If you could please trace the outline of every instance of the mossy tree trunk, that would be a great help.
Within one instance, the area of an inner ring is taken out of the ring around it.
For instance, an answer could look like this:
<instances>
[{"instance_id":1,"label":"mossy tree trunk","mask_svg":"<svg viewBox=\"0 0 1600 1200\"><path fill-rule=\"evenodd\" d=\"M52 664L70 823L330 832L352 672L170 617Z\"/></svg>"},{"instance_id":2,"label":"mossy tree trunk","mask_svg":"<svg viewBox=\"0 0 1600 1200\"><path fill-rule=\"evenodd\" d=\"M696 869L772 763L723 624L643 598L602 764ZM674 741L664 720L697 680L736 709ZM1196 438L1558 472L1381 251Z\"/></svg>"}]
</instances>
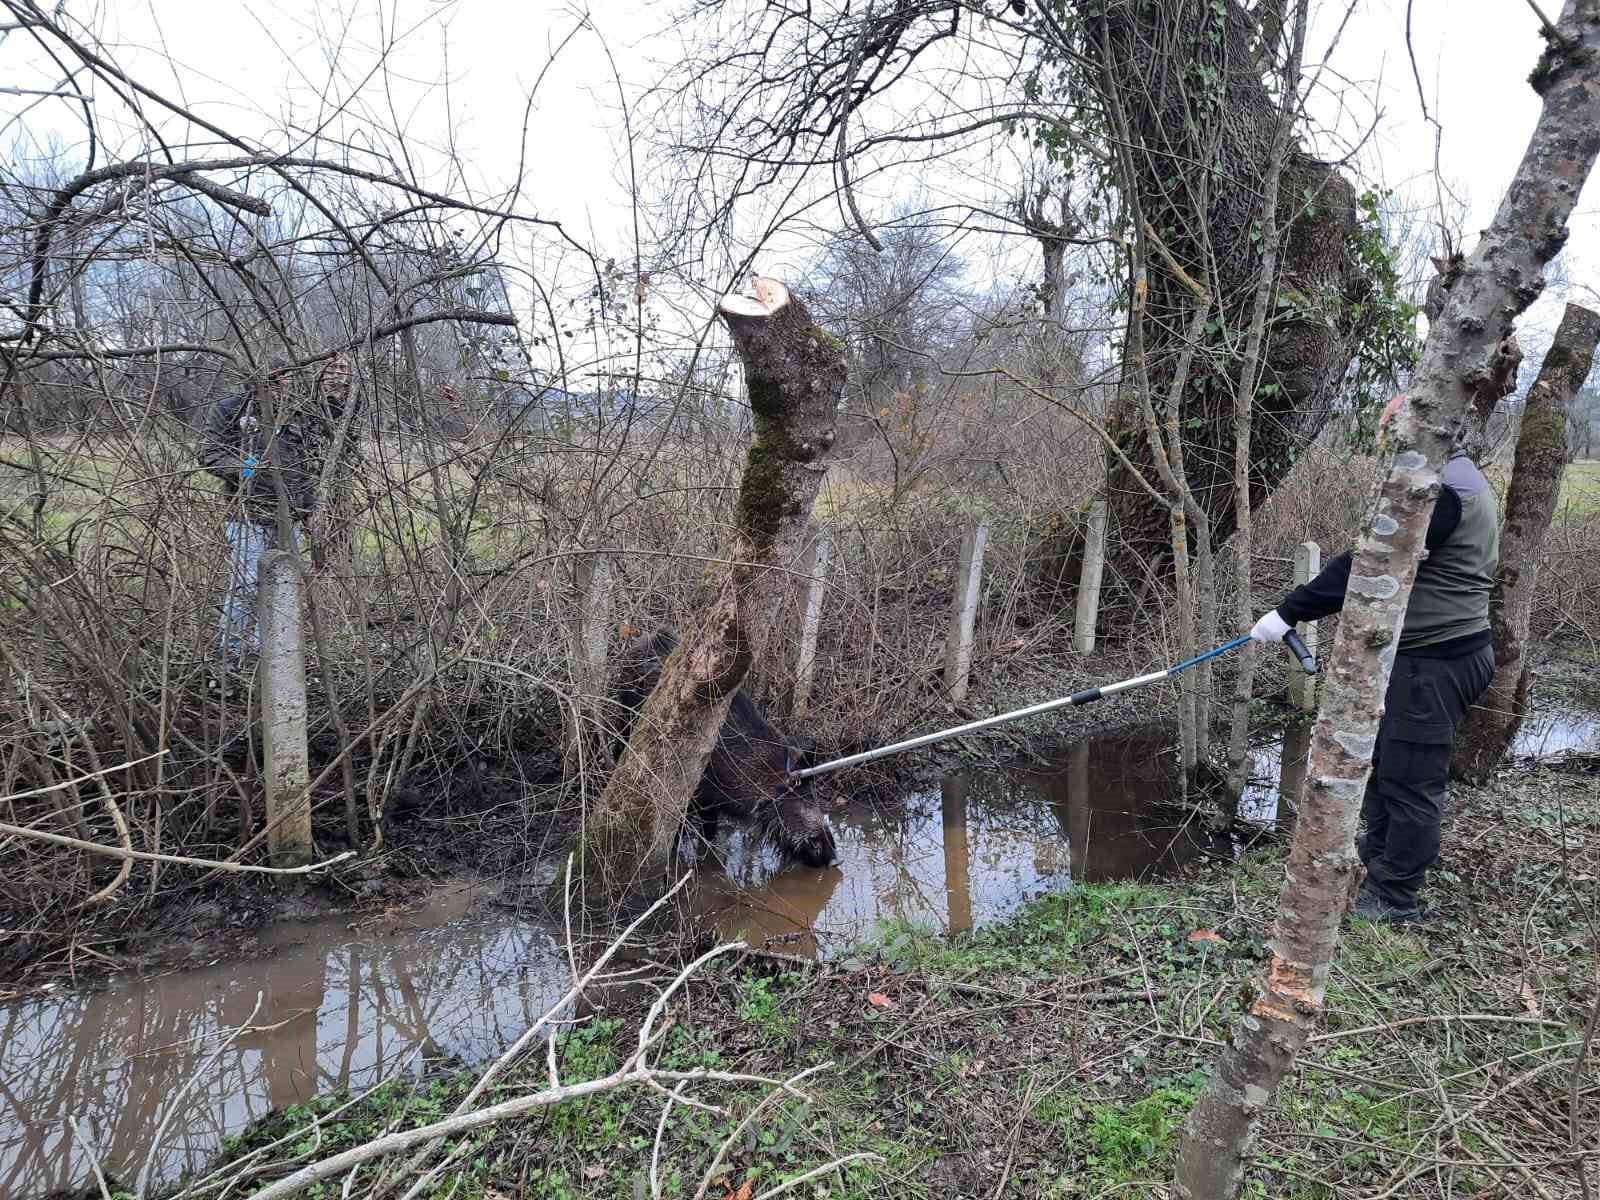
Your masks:
<instances>
[{"instance_id":1,"label":"mossy tree trunk","mask_svg":"<svg viewBox=\"0 0 1600 1200\"><path fill-rule=\"evenodd\" d=\"M1313 736L1305 795L1294 833L1266 968L1257 991L1185 1126L1172 1192L1182 1200L1226 1200L1238 1193L1259 1119L1321 1014L1340 933L1340 923L1360 874L1353 839L1377 735L1379 716L1444 463L1453 449L1473 397L1488 377L1512 323L1543 290L1542 270L1565 242L1567 220L1600 152L1600 17L1591 0L1568 0L1531 82L1544 101L1538 123L1500 208L1447 295L1438 324L1431 326L1408 396L1391 424L1393 449L1378 500L1357 548Z\"/></svg>"},{"instance_id":2,"label":"mossy tree trunk","mask_svg":"<svg viewBox=\"0 0 1600 1200\"><path fill-rule=\"evenodd\" d=\"M691 796L702 775L735 691L767 642L782 599L806 547L806 529L835 437L836 415L847 372L843 343L815 325L805 307L774 279L756 279L750 295L725 296L719 307L743 364L755 429L741 483L729 563L715 568L703 608L687 627L635 723L627 748L585 824L580 859L589 900L624 901L650 892L662 882Z\"/></svg>"},{"instance_id":3,"label":"mossy tree trunk","mask_svg":"<svg viewBox=\"0 0 1600 1200\"><path fill-rule=\"evenodd\" d=\"M1516 444L1513 471L1506 495L1498 571L1490 608L1496 667L1491 686L1458 730L1451 771L1456 777L1482 783L1512 744L1526 715L1529 674L1525 649L1539 571L1567 457L1566 432L1568 406L1589 373L1600 334L1600 314L1570 303L1527 399Z\"/></svg>"}]
</instances>

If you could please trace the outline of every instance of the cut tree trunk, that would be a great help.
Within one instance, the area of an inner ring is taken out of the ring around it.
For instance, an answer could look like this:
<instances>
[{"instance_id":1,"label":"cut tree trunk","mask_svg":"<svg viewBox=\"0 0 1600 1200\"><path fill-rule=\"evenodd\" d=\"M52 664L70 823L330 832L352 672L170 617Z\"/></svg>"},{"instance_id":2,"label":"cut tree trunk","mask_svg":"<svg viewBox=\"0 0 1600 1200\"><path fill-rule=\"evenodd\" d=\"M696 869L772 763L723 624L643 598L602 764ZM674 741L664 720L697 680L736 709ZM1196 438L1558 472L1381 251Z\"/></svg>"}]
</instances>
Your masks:
<instances>
[{"instance_id":1,"label":"cut tree trunk","mask_svg":"<svg viewBox=\"0 0 1600 1200\"><path fill-rule=\"evenodd\" d=\"M1321 1013L1341 922L1360 875L1353 839L1384 697L1444 463L1464 426L1466 411L1510 325L1541 292L1543 267L1565 244L1567 220L1600 151L1600 14L1591 0L1568 0L1531 82L1544 101L1538 123L1505 198L1447 297L1440 321L1429 332L1409 395L1391 423L1393 450L1374 510L1357 548L1313 738L1305 793L1286 870L1269 962L1254 998L1185 1126L1173 1193L1185 1200L1224 1200L1237 1194L1258 1121Z\"/></svg>"},{"instance_id":2,"label":"cut tree trunk","mask_svg":"<svg viewBox=\"0 0 1600 1200\"><path fill-rule=\"evenodd\" d=\"M756 279L749 295L725 296L718 306L743 363L755 430L741 482L730 561L709 579L708 599L664 665L657 686L645 702L623 756L586 823L579 855L588 899L624 903L648 894L662 882L693 792L702 775L728 708L752 661L765 647L780 604L805 551L807 527L835 437L836 415L847 372L843 343L814 324L804 305L773 279Z\"/></svg>"},{"instance_id":3,"label":"cut tree trunk","mask_svg":"<svg viewBox=\"0 0 1600 1200\"><path fill-rule=\"evenodd\" d=\"M1518 436L1500 540L1497 576L1489 607L1497 668L1489 689L1469 713L1458 731L1451 772L1457 777L1481 784L1512 745L1526 715L1529 673L1525 649L1538 576L1566 462L1567 407L1589 374L1600 333L1600 314L1570 303L1526 401Z\"/></svg>"}]
</instances>

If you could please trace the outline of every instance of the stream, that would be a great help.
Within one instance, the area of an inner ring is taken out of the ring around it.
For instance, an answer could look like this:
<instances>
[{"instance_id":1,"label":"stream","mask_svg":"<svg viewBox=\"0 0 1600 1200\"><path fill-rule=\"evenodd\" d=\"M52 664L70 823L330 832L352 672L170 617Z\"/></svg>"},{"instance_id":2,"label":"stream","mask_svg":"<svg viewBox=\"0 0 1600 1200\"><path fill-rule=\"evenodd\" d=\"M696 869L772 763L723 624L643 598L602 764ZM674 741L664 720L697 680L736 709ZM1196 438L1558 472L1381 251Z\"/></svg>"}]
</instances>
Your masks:
<instances>
[{"instance_id":1,"label":"stream","mask_svg":"<svg viewBox=\"0 0 1600 1200\"><path fill-rule=\"evenodd\" d=\"M281 923L262 932L262 958L111 981L101 990L47 995L0 1007L0 1197L25 1200L90 1180L90 1154L130 1185L147 1166L151 1181L166 1181L205 1165L223 1137L278 1108L323 1091L363 1087L440 1064L481 1062L499 1052L562 995L568 976L558 932L484 900L490 886L459 883L441 887L405 913ZM779 868L737 832L726 843L724 869L701 872L691 905L708 927L784 953L819 958L835 957L891 919L946 931L965 931L1003 918L1030 898L1081 882L1165 878L1208 853L1232 854L1234 847L1160 803L1177 792L1169 730L1153 728L1091 737L1067 747L1043 767L956 773L888 810L850 802L830 813L841 860L831 869ZM1246 820L1269 825L1277 819L1279 788L1296 789L1304 771L1308 723L1252 751L1252 779L1241 809ZM1546 754L1600 743L1600 715L1554 709L1527 720L1515 753Z\"/></svg>"}]
</instances>

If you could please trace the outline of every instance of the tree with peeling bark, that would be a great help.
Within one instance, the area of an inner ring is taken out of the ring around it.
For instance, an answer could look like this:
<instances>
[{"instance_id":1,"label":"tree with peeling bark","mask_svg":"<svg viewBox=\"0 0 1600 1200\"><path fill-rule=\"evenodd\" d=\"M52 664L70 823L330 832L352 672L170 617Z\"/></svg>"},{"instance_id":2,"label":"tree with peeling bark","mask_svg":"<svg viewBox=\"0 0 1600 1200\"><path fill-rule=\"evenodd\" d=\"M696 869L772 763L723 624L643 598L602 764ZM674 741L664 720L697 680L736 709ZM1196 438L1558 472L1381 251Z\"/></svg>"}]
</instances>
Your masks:
<instances>
[{"instance_id":1,"label":"tree with peeling bark","mask_svg":"<svg viewBox=\"0 0 1600 1200\"><path fill-rule=\"evenodd\" d=\"M1566 431L1569 404L1589 374L1600 333L1600 313L1569 303L1525 403L1505 503L1505 518L1500 537L1500 560L1489 606L1496 667L1489 689L1469 713L1458 733L1451 774L1481 784L1512 744L1528 710L1529 665L1525 650L1539 572L1567 458Z\"/></svg>"},{"instance_id":2,"label":"tree with peeling bark","mask_svg":"<svg viewBox=\"0 0 1600 1200\"><path fill-rule=\"evenodd\" d=\"M836 434L837 411L847 377L844 343L815 324L804 304L775 279L756 278L747 294L725 295L718 307L742 362L753 421L753 436L744 468L728 562L710 581L708 598L666 663L634 726L626 749L584 826L581 863L586 888L618 901L647 894L665 879L677 835L735 693L766 644L790 578L805 550L806 530Z\"/></svg>"},{"instance_id":3,"label":"tree with peeling bark","mask_svg":"<svg viewBox=\"0 0 1600 1200\"><path fill-rule=\"evenodd\" d=\"M1222 1200L1238 1193L1258 1122L1321 1012L1343 916L1360 876L1353 835L1374 752L1379 716L1444 463L1453 451L1474 395L1480 393L1515 319L1541 294L1544 268L1567 240L1566 223L1600 152L1600 7L1591 0L1568 0L1556 24L1545 28L1546 49L1529 81L1544 102L1535 130L1500 208L1449 290L1393 427L1388 469L1353 561L1342 618L1326 669L1327 683L1313 735L1306 786L1282 888L1269 965L1249 1007L1184 1128L1173 1193L1187 1200Z\"/></svg>"}]
</instances>

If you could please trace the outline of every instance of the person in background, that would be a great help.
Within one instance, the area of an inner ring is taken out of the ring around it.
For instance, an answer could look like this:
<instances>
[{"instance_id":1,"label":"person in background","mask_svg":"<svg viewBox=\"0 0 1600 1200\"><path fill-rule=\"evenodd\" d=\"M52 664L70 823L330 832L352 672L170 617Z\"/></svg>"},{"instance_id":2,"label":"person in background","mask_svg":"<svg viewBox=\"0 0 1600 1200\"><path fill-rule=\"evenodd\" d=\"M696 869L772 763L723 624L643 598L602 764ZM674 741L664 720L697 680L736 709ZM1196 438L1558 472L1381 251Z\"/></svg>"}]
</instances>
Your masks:
<instances>
[{"instance_id":1,"label":"person in background","mask_svg":"<svg viewBox=\"0 0 1600 1200\"><path fill-rule=\"evenodd\" d=\"M291 547L300 543L299 529L312 513L324 459L350 395L350 366L341 354L327 361L310 388L300 387L300 372L277 361L246 390L222 396L212 405L203 427L199 456L202 467L222 482L230 506L225 528L230 550L230 576L222 610L218 641L226 661L236 669L260 650L255 601L259 558L287 535Z\"/></svg>"},{"instance_id":2,"label":"person in background","mask_svg":"<svg viewBox=\"0 0 1600 1200\"><path fill-rule=\"evenodd\" d=\"M1493 490L1471 458L1459 448L1446 462L1400 636L1362 808L1365 833L1356 846L1367 872L1353 905L1354 915L1380 924L1422 920L1424 910L1417 899L1428 869L1437 862L1456 726L1487 689L1495 670L1488 604L1498 565L1499 514ZM1342 610L1352 561L1351 551L1334 557L1316 578L1296 588L1252 627L1252 639L1277 643L1298 622L1319 620ZM1405 397L1396 395L1379 417L1380 437Z\"/></svg>"}]
</instances>

